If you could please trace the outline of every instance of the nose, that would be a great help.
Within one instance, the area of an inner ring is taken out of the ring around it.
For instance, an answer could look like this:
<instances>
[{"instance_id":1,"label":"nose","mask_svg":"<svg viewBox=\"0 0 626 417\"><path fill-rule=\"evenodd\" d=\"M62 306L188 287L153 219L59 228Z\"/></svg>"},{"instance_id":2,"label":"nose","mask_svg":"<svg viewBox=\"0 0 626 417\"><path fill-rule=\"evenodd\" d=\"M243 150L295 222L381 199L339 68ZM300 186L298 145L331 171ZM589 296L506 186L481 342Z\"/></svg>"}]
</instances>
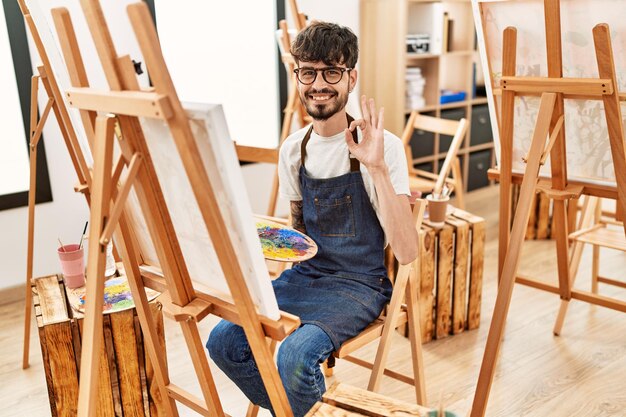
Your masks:
<instances>
[{"instance_id":1,"label":"nose","mask_svg":"<svg viewBox=\"0 0 626 417\"><path fill-rule=\"evenodd\" d=\"M316 74L317 74L315 79L311 87L315 88L319 88L328 86L328 84L325 80L324 78L321 70L318 70Z\"/></svg>"}]
</instances>

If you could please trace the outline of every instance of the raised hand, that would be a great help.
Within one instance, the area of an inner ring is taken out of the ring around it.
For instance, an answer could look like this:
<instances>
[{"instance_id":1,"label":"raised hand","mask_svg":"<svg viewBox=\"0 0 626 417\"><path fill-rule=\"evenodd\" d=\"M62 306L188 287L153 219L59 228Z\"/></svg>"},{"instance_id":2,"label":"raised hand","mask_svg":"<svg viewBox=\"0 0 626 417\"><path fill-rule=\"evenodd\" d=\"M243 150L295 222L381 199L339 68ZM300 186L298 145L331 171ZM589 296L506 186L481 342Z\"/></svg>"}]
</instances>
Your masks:
<instances>
[{"instance_id":1,"label":"raised hand","mask_svg":"<svg viewBox=\"0 0 626 417\"><path fill-rule=\"evenodd\" d=\"M370 98L369 101L364 94L361 98L361 106L363 119L353 121L345 131L345 139L350 152L355 157L366 166L369 171L386 168L384 157L384 107L377 112L374 99ZM354 141L351 132L358 127L362 132L362 137L357 145Z\"/></svg>"}]
</instances>

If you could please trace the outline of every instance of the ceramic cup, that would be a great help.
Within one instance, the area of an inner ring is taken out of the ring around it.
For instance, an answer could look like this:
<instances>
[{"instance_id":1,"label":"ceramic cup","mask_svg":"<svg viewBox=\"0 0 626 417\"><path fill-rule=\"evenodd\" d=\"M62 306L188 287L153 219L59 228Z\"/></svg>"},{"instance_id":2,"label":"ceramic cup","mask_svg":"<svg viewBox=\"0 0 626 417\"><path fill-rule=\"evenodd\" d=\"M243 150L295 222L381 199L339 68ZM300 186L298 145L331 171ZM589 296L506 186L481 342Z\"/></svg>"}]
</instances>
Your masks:
<instances>
[{"instance_id":1,"label":"ceramic cup","mask_svg":"<svg viewBox=\"0 0 626 417\"><path fill-rule=\"evenodd\" d=\"M58 248L58 254L60 261L65 284L69 288L77 288L83 286L85 283L85 278L84 271L85 273L84 258L84 249L77 244L69 244Z\"/></svg>"}]
</instances>

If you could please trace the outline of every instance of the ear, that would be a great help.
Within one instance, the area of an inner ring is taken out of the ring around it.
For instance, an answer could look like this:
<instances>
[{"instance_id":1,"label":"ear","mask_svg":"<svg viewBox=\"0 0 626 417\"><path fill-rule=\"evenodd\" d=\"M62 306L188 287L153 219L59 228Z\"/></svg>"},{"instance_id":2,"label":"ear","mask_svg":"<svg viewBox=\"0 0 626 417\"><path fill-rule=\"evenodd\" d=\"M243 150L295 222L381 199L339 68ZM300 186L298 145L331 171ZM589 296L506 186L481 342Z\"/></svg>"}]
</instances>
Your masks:
<instances>
[{"instance_id":1,"label":"ear","mask_svg":"<svg viewBox=\"0 0 626 417\"><path fill-rule=\"evenodd\" d=\"M351 70L349 74L349 90L350 92L353 91L356 86L358 75L356 68L352 70Z\"/></svg>"}]
</instances>

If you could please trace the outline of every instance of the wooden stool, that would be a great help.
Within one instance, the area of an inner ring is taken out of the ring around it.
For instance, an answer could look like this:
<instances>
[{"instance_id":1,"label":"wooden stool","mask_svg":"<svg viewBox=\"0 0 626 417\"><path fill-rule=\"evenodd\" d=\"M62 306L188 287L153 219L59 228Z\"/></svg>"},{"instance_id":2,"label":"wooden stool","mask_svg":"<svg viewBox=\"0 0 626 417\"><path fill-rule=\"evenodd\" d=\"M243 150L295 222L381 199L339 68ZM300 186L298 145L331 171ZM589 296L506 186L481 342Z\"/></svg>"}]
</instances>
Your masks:
<instances>
[{"instance_id":1,"label":"wooden stool","mask_svg":"<svg viewBox=\"0 0 626 417\"><path fill-rule=\"evenodd\" d=\"M104 341L100 356L98 403L98 416L165 416L151 364L144 349L143 339L136 310L133 308L104 315L103 335ZM83 314L71 310L63 282L61 277L55 275L33 280L32 288L35 311L52 416L76 416L78 397L78 378L80 367L81 339L83 320ZM164 333L162 315L158 303L150 302L150 309L156 323L161 345L165 348Z\"/></svg>"},{"instance_id":2,"label":"wooden stool","mask_svg":"<svg viewBox=\"0 0 626 417\"><path fill-rule=\"evenodd\" d=\"M352 387L346 384L338 383L334 383L326 392L323 396L322 401L315 404L305 417L344 417L361 416L384 417L390 416L423 417L428 415L429 409L418 405L396 400L386 396L369 391Z\"/></svg>"}]
</instances>

